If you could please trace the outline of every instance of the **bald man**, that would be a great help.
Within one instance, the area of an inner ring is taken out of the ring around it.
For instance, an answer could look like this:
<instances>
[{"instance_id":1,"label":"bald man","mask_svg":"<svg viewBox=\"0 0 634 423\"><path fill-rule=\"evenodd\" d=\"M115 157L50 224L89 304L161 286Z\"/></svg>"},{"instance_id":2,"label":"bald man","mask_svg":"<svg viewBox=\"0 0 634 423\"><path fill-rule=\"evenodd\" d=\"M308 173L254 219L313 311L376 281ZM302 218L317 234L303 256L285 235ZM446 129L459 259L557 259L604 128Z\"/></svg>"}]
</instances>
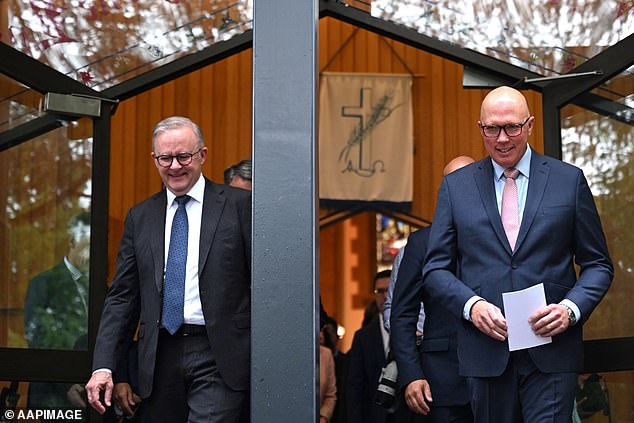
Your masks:
<instances>
[{"instance_id":1,"label":"bald man","mask_svg":"<svg viewBox=\"0 0 634 423\"><path fill-rule=\"evenodd\" d=\"M425 293L441 302L461 323L458 328L458 351L460 374L467 377L475 422L570 422L577 377L583 365L582 326L609 288L613 277L613 267L593 197L582 171L576 167L537 153L527 144L535 123L522 92L509 87L500 87L490 92L483 101L478 123L488 157L444 178L440 188L423 271L423 285ZM543 283L547 305L535 310L527 320L536 335L553 338L551 343L509 352L506 312L502 302L502 293L520 290Z\"/></svg>"},{"instance_id":2,"label":"bald man","mask_svg":"<svg viewBox=\"0 0 634 423\"><path fill-rule=\"evenodd\" d=\"M404 390L404 399L410 409L420 415L426 415L425 423L471 423L473 419L469 404L469 398L466 379L459 375L456 342L458 319L449 313L437 299L425 295L422 284L422 269L430 231L429 226L411 234L403 251L397 258L402 256L400 263L396 259L393 268L393 277L396 269L397 274L394 290L391 319L391 341L399 372L399 382ZM466 156L458 156L450 161L443 170L443 177L474 162L473 158ZM419 304L424 319L419 318ZM422 336L414 337L414 333L420 335L422 325Z\"/></svg>"}]
</instances>

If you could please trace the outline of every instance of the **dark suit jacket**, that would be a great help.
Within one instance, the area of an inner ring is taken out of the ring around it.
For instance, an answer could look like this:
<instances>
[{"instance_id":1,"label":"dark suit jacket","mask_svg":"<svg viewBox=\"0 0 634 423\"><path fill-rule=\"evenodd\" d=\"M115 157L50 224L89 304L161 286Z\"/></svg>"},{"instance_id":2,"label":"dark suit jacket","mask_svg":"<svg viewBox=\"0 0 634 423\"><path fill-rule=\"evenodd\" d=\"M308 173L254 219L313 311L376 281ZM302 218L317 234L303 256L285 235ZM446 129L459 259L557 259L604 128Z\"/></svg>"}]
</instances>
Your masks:
<instances>
[{"instance_id":1,"label":"dark suit jacket","mask_svg":"<svg viewBox=\"0 0 634 423\"><path fill-rule=\"evenodd\" d=\"M422 271L430 230L430 226L412 233L409 237L399 269L393 297L391 320L391 345L397 361L400 385L404 388L411 382L418 379L426 379L430 385L434 406L462 405L470 402L465 378L458 375L457 338L457 329L459 322L455 316L448 312L439 299L426 295L422 288ZM424 303L425 319L422 345L417 349L415 335L421 299Z\"/></svg>"},{"instance_id":2,"label":"dark suit jacket","mask_svg":"<svg viewBox=\"0 0 634 423\"><path fill-rule=\"evenodd\" d=\"M87 350L86 344L81 342L86 338L88 321L86 305L88 301L87 280L83 283L74 281L71 274L64 261L60 261L57 265L35 276L29 284L24 306L24 319L26 339L30 348L70 350ZM27 405L31 409L73 407L66 394L72 383L42 382L30 382L28 392Z\"/></svg>"},{"instance_id":3,"label":"dark suit jacket","mask_svg":"<svg viewBox=\"0 0 634 423\"><path fill-rule=\"evenodd\" d=\"M87 284L82 288L78 287L79 283L74 281L63 260L54 267L36 276L30 281L24 305L24 316L25 332L29 348L60 349L70 350L75 349L76 340L87 333Z\"/></svg>"},{"instance_id":4,"label":"dark suit jacket","mask_svg":"<svg viewBox=\"0 0 634 423\"><path fill-rule=\"evenodd\" d=\"M236 390L248 390L250 374L250 267L251 245L251 195L248 191L221 185L206 180L203 204L198 268L199 276L199 291L208 336L214 352L220 374L229 387ZM116 273L105 302L94 354L93 369L104 368L115 369L118 361L123 355L138 323L139 395L145 398L151 394L161 316L164 263L164 236L167 197L164 190L130 209L125 221L124 230L118 253Z\"/></svg>"},{"instance_id":5,"label":"dark suit jacket","mask_svg":"<svg viewBox=\"0 0 634 423\"><path fill-rule=\"evenodd\" d=\"M472 296L479 295L503 310L502 293L526 288L539 283L544 283L547 304L558 303L566 297L578 306L585 322L611 284L613 269L599 218L590 189L581 169L532 151L529 182L524 212L514 253L508 243L497 207L491 159L486 158L447 175L441 185L424 268L424 288L430 296L443 302L456 317L461 318L465 303ZM508 343L496 341L481 332L470 322L463 319L458 332L458 349L461 375L478 377L492 377L502 375L509 358ZM552 343L529 349L529 354L536 366L544 373L581 371L583 366L582 327L581 322L553 338ZM574 267L575 262L580 266L578 279Z\"/></svg>"},{"instance_id":6,"label":"dark suit jacket","mask_svg":"<svg viewBox=\"0 0 634 423\"><path fill-rule=\"evenodd\" d=\"M374 399L381 372L386 360L380 328L380 320L377 318L357 331L354 336L352 346L348 354L349 359L348 364L347 391L346 395L348 423L382 423L386 421L387 410L375 404Z\"/></svg>"}]
</instances>

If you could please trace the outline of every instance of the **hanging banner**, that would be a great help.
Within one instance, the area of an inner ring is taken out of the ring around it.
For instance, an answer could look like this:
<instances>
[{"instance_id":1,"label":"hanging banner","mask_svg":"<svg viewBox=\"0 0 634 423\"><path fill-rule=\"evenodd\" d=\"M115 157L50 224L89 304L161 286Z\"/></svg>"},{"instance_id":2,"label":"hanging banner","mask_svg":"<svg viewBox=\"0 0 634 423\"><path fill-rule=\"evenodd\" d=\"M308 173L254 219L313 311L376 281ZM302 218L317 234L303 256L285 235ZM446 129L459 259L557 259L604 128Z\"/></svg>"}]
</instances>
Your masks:
<instances>
[{"instance_id":1,"label":"hanging banner","mask_svg":"<svg viewBox=\"0 0 634 423\"><path fill-rule=\"evenodd\" d=\"M407 203L412 202L413 168L413 125L411 89L413 80L409 75L377 74L348 74L323 72L320 82L319 159L319 176L320 198L324 200L365 201Z\"/></svg>"}]
</instances>

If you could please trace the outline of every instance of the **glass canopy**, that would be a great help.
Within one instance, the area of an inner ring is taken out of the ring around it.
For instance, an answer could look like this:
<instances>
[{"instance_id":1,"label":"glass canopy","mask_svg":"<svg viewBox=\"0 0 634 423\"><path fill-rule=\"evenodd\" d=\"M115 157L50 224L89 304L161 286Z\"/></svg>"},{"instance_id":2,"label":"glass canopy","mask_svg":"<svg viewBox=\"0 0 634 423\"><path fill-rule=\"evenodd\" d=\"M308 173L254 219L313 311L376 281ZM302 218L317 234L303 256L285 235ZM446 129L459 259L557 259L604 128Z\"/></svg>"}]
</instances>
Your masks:
<instances>
[{"instance_id":1,"label":"glass canopy","mask_svg":"<svg viewBox=\"0 0 634 423\"><path fill-rule=\"evenodd\" d=\"M43 96L37 92L0 73L0 133L36 118L44 113L42 111L43 105Z\"/></svg>"},{"instance_id":2,"label":"glass canopy","mask_svg":"<svg viewBox=\"0 0 634 423\"><path fill-rule=\"evenodd\" d=\"M371 2L371 12L373 16L400 24L416 30L420 33L470 49L546 76L566 73L634 32L634 3L630 0L543 0L532 2L520 0L376 0Z\"/></svg>"},{"instance_id":3,"label":"glass canopy","mask_svg":"<svg viewBox=\"0 0 634 423\"><path fill-rule=\"evenodd\" d=\"M225 41L251 28L252 24L252 0L199 0L193 1L171 0L160 1L148 0L72 0L68 2L50 1L8 0L8 17L9 37L1 37L4 43L97 90L102 90L220 41Z\"/></svg>"}]
</instances>

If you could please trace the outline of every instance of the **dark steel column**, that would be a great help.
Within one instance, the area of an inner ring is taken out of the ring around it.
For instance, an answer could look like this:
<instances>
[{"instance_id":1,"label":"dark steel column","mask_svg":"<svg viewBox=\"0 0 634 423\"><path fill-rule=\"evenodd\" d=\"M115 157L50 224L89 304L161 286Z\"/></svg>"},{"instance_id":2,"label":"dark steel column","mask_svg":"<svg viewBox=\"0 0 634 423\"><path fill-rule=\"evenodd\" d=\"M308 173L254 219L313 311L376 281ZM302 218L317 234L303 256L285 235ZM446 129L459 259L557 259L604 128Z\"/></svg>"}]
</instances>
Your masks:
<instances>
[{"instance_id":1,"label":"dark steel column","mask_svg":"<svg viewBox=\"0 0 634 423\"><path fill-rule=\"evenodd\" d=\"M288 422L316 422L318 417L318 235L317 159L316 110L318 65L317 46L318 24L317 0L261 0L254 3L253 104L253 195L254 215L253 220L251 418L253 423Z\"/></svg>"}]
</instances>

